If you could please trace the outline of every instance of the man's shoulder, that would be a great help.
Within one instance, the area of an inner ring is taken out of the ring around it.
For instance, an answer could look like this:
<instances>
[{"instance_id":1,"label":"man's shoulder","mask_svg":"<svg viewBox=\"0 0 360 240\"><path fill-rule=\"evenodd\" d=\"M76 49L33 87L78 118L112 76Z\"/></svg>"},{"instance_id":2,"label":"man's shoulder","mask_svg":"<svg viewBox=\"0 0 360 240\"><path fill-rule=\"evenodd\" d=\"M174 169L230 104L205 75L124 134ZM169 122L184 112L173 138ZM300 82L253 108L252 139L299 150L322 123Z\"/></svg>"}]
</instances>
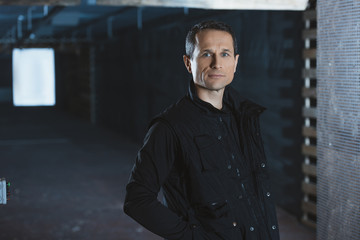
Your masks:
<instances>
[{"instance_id":1,"label":"man's shoulder","mask_svg":"<svg viewBox=\"0 0 360 240\"><path fill-rule=\"evenodd\" d=\"M181 123L185 121L190 116L194 115L196 112L194 106L191 101L189 97L189 96L186 95L180 99L175 103L169 106L162 112L153 118L150 125L151 125L158 121L162 121L167 123L168 124L172 125Z\"/></svg>"},{"instance_id":2,"label":"man's shoulder","mask_svg":"<svg viewBox=\"0 0 360 240\"><path fill-rule=\"evenodd\" d=\"M231 106L234 111L245 113L252 115L258 115L267 109L263 106L249 99L242 96L241 95L236 89L230 86L229 85L226 89L224 96L224 101Z\"/></svg>"}]
</instances>

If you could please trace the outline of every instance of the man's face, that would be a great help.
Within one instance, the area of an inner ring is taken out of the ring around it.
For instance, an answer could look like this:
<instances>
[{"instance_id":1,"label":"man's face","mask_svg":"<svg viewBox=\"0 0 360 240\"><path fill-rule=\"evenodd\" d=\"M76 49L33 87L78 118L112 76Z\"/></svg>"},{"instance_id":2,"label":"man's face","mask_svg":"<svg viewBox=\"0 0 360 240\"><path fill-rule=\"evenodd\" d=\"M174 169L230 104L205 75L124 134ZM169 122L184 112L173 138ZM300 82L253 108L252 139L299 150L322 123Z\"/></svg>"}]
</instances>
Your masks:
<instances>
[{"instance_id":1,"label":"man's face","mask_svg":"<svg viewBox=\"0 0 360 240\"><path fill-rule=\"evenodd\" d=\"M204 30L196 34L196 42L192 58L191 59L187 56L184 56L184 60L187 70L192 74L194 83L199 87L211 91L217 91L225 88L224 87L232 82L236 68L239 55L235 56L232 36L228 32L209 29L211 30Z\"/></svg>"}]
</instances>

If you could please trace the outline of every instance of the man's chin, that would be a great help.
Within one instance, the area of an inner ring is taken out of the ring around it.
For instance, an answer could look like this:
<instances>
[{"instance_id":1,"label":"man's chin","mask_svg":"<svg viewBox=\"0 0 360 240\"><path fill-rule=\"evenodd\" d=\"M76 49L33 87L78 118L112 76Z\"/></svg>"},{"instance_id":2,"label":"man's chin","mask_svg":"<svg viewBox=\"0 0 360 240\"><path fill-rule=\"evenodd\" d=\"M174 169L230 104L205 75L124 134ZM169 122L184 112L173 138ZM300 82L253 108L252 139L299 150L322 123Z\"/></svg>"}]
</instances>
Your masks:
<instances>
[{"instance_id":1,"label":"man's chin","mask_svg":"<svg viewBox=\"0 0 360 240\"><path fill-rule=\"evenodd\" d=\"M210 86L210 84L206 86L207 89L213 91L219 91L224 89L228 84L211 84Z\"/></svg>"},{"instance_id":2,"label":"man's chin","mask_svg":"<svg viewBox=\"0 0 360 240\"><path fill-rule=\"evenodd\" d=\"M224 90L225 86L208 86L210 87L205 87L205 89L209 91L218 92Z\"/></svg>"},{"instance_id":3,"label":"man's chin","mask_svg":"<svg viewBox=\"0 0 360 240\"><path fill-rule=\"evenodd\" d=\"M221 83L223 84L215 83L211 84L211 83L206 84L202 85L203 84L196 84L195 82L195 85L199 88L204 89L202 90L213 91L217 91L215 92L223 90L228 84L231 84L229 83Z\"/></svg>"}]
</instances>

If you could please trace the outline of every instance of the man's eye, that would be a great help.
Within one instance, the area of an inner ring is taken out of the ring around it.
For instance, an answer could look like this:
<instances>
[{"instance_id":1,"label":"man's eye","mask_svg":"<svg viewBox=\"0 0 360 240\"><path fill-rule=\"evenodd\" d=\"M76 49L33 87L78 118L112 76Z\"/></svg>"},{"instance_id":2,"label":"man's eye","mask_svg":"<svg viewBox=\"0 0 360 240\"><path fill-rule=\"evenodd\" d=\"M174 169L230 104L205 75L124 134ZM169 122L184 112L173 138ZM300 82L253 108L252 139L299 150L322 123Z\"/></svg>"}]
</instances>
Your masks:
<instances>
[{"instance_id":1,"label":"man's eye","mask_svg":"<svg viewBox=\"0 0 360 240\"><path fill-rule=\"evenodd\" d=\"M205 53L201 56L208 57L212 56L211 55L210 53Z\"/></svg>"},{"instance_id":2,"label":"man's eye","mask_svg":"<svg viewBox=\"0 0 360 240\"><path fill-rule=\"evenodd\" d=\"M224 52L223 54L222 52L222 55L223 57L230 56L229 53Z\"/></svg>"}]
</instances>

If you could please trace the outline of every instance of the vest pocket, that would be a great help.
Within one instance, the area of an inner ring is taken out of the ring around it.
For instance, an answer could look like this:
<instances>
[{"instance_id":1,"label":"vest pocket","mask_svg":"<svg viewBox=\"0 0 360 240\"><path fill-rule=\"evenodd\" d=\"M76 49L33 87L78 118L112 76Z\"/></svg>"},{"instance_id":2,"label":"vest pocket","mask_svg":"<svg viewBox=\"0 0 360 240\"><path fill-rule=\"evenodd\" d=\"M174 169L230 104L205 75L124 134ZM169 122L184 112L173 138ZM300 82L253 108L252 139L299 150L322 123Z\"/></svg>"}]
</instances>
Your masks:
<instances>
[{"instance_id":1,"label":"vest pocket","mask_svg":"<svg viewBox=\"0 0 360 240\"><path fill-rule=\"evenodd\" d=\"M204 204L198 204L195 208L196 217L198 218L202 226L206 231L211 232L220 232L226 229L234 228L232 218L229 207L226 200L224 201L216 201Z\"/></svg>"},{"instance_id":2,"label":"vest pocket","mask_svg":"<svg viewBox=\"0 0 360 240\"><path fill-rule=\"evenodd\" d=\"M199 152L200 159L202 170L203 171L209 171L224 170L225 168L225 154L221 144L218 139L212 136L208 135L199 135L201 136L196 136L194 139L196 145Z\"/></svg>"}]
</instances>

